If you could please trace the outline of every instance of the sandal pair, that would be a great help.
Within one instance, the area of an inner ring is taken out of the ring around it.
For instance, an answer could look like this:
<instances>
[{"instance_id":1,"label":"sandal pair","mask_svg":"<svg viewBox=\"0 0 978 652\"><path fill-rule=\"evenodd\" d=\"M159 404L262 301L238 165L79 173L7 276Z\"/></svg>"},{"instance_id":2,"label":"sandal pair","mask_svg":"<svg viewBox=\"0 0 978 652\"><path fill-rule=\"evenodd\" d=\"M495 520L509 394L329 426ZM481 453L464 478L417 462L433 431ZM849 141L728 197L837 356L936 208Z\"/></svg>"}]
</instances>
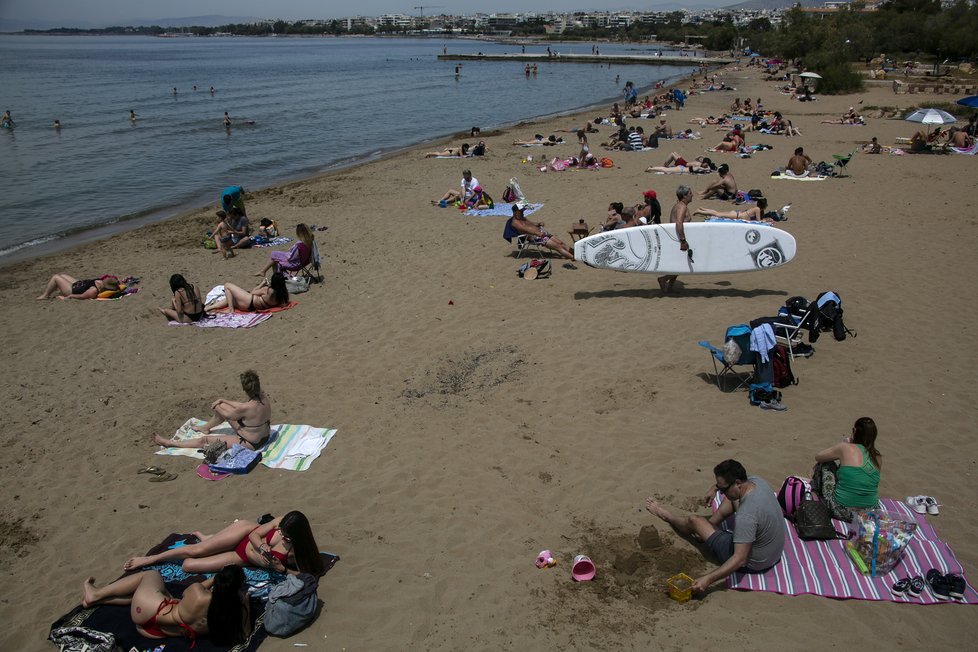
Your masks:
<instances>
[{"instance_id":1,"label":"sandal pair","mask_svg":"<svg viewBox=\"0 0 978 652\"><path fill-rule=\"evenodd\" d=\"M137 471L137 474L148 474L154 476L148 481L155 483L172 481L177 478L177 474L167 472L160 467L150 466Z\"/></svg>"}]
</instances>

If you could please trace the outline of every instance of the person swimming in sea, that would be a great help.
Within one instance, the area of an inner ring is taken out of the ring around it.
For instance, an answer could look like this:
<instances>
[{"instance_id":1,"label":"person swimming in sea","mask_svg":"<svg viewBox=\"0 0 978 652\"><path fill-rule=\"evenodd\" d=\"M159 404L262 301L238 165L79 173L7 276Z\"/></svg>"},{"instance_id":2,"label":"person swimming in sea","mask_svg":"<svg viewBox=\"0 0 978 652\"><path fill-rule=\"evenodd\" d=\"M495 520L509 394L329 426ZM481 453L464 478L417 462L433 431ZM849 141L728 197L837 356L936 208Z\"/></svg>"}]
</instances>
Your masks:
<instances>
[{"instance_id":1,"label":"person swimming in sea","mask_svg":"<svg viewBox=\"0 0 978 652\"><path fill-rule=\"evenodd\" d=\"M16 125L12 118L10 111L6 110L0 118L0 126L8 129L12 128Z\"/></svg>"},{"instance_id":2,"label":"person swimming in sea","mask_svg":"<svg viewBox=\"0 0 978 652\"><path fill-rule=\"evenodd\" d=\"M229 128L232 124L232 122L228 112L224 112L223 121L224 126Z\"/></svg>"},{"instance_id":3,"label":"person swimming in sea","mask_svg":"<svg viewBox=\"0 0 978 652\"><path fill-rule=\"evenodd\" d=\"M56 119L55 119L53 124L53 128L56 130L60 130L62 125L61 126L60 120Z\"/></svg>"},{"instance_id":4,"label":"person swimming in sea","mask_svg":"<svg viewBox=\"0 0 978 652\"><path fill-rule=\"evenodd\" d=\"M130 110L129 116L129 120L134 123L137 119L137 114L133 111L135 110Z\"/></svg>"}]
</instances>

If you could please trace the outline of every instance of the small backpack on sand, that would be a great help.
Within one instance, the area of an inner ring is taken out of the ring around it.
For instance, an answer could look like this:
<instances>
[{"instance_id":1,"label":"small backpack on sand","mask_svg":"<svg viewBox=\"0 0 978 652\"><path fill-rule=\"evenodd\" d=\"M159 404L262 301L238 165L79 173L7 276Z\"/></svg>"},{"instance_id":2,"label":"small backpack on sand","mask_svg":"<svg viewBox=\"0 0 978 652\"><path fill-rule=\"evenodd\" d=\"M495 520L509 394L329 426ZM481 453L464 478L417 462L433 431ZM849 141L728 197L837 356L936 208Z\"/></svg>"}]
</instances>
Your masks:
<instances>
[{"instance_id":1,"label":"small backpack on sand","mask_svg":"<svg viewBox=\"0 0 978 652\"><path fill-rule=\"evenodd\" d=\"M792 373L791 366L790 355L783 345L778 344L768 352L772 360L773 378L773 386L779 388L784 388L791 385L795 385L799 382Z\"/></svg>"}]
</instances>

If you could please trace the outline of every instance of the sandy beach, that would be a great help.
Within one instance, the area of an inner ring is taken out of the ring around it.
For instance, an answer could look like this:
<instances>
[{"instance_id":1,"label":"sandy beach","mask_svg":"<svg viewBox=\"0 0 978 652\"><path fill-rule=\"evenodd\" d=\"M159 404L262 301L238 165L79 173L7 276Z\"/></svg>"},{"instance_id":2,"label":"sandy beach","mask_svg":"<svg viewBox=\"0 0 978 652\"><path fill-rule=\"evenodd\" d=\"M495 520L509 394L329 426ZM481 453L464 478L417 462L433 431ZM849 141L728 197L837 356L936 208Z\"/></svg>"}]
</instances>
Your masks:
<instances>
[{"instance_id":1,"label":"sandy beach","mask_svg":"<svg viewBox=\"0 0 978 652\"><path fill-rule=\"evenodd\" d=\"M816 452L838 441L861 415L876 419L883 460L880 496L935 495L943 507L931 521L975 581L978 536L974 399L969 399L978 358L973 298L977 272L976 157L856 155L845 178L810 184L769 179L799 145L816 161L828 161L876 135L885 146L916 130L910 122L869 118L866 127L819 124L855 105L909 107L928 96L893 94L889 87L801 104L780 93L753 69L725 73L737 91L696 94L666 118L677 131L693 116L720 115L736 97L762 98L765 108L782 111L804 135L794 138L747 133L747 142L775 146L748 159L708 154L730 165L741 189L761 188L774 208L793 204L784 228L798 239L798 256L785 267L747 275L680 277L675 295L662 296L654 276L560 266L545 280L521 280L513 246L501 239L505 217L467 217L429 202L457 184L466 165L497 200L514 175L530 201L546 204L533 217L566 241L572 222L600 223L611 200L638 204L643 190L655 189L667 214L680 182L703 190L708 178L645 173L675 151L691 159L723 138L708 125L699 141L663 141L656 152L602 152L611 127L590 136L593 151L614 159L614 169L541 173L522 158L576 154L576 145L522 149L510 142L581 125L593 112L483 134L490 151L482 160L423 160L421 147L352 169L248 195L248 216L275 218L289 236L298 222L329 227L317 233L326 283L295 297L299 305L248 331L168 327L156 309L170 302L167 278L178 271L205 290L225 280L251 288L270 250L245 250L228 262L199 246L214 207L4 269L5 403L0 573L5 590L0 650L46 650L49 624L78 603L83 579L114 580L127 557L144 552L170 532L215 531L235 519L299 509L308 516L320 547L343 558L319 586L326 609L309 629L288 640L269 638L261 649L386 650L668 650L749 644L755 649L824 649L828 629L872 647L963 650L976 632L972 607L956 605L930 607L716 590L681 606L664 596L665 579L678 572L701 573L710 564L641 507L649 494L689 511L712 484L713 465L732 457L776 487L786 475L809 473ZM190 458L154 456L153 433L172 433L190 416L204 417L212 398L241 398L238 374L255 368L274 403L272 422L335 427L339 431L311 469L298 473L260 467L249 475L211 483L196 477ZM811 358L794 361L799 384L784 391L784 414L750 407L745 392L723 394L712 384L713 365L698 340L721 341L726 326L773 314L792 295L814 296L827 289L840 293L854 338L838 343L825 333ZM141 276L140 292L121 301L34 301L55 271L86 279L104 273ZM614 559L636 549L635 537L645 524L657 527L665 548L632 576L612 568ZM575 554L588 554L599 568L595 582L571 583L570 562ZM158 464L180 477L154 485L136 470ZM545 547L558 555L555 569L535 569L532 559ZM691 207L730 208L697 200Z\"/></svg>"}]
</instances>

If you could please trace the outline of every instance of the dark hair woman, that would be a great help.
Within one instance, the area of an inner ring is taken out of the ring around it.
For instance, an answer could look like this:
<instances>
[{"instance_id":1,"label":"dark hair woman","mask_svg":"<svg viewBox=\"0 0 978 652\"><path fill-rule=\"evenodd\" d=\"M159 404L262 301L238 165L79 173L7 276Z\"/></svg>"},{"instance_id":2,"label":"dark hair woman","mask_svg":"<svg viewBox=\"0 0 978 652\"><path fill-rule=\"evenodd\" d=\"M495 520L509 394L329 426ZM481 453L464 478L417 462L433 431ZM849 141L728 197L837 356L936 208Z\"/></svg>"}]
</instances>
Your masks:
<instances>
[{"instance_id":1,"label":"dark hair woman","mask_svg":"<svg viewBox=\"0 0 978 652\"><path fill-rule=\"evenodd\" d=\"M193 323L201 320L205 316L203 300L199 288L188 282L181 274L173 274L168 281L173 296L171 308L159 308L160 312L170 321L174 321L182 323Z\"/></svg>"},{"instance_id":2,"label":"dark hair woman","mask_svg":"<svg viewBox=\"0 0 978 652\"><path fill-rule=\"evenodd\" d=\"M289 301L289 296L284 276L277 272L272 274L270 279L264 279L250 292L232 283L224 283L225 297L207 306L205 311L210 312L226 311L231 312L237 310L249 312L253 312L286 305Z\"/></svg>"},{"instance_id":3,"label":"dark hair woman","mask_svg":"<svg viewBox=\"0 0 978 652\"><path fill-rule=\"evenodd\" d=\"M318 576L323 574L324 569L320 555L307 518L301 512L293 511L258 526L252 521L238 520L216 533L208 536L197 533L200 543L180 546L155 555L129 558L124 565L124 570L132 570L159 563L183 560L182 569L189 573L211 572L226 565L251 566L270 569L282 572L307 572Z\"/></svg>"},{"instance_id":4,"label":"dark hair woman","mask_svg":"<svg viewBox=\"0 0 978 652\"><path fill-rule=\"evenodd\" d=\"M841 520L852 520L852 509L867 509L878 507L878 488L880 477L881 455L875 446L877 426L871 417L860 417L854 424L850 435L841 442L816 454L816 466L813 472L813 488L827 504L835 517Z\"/></svg>"}]
</instances>

